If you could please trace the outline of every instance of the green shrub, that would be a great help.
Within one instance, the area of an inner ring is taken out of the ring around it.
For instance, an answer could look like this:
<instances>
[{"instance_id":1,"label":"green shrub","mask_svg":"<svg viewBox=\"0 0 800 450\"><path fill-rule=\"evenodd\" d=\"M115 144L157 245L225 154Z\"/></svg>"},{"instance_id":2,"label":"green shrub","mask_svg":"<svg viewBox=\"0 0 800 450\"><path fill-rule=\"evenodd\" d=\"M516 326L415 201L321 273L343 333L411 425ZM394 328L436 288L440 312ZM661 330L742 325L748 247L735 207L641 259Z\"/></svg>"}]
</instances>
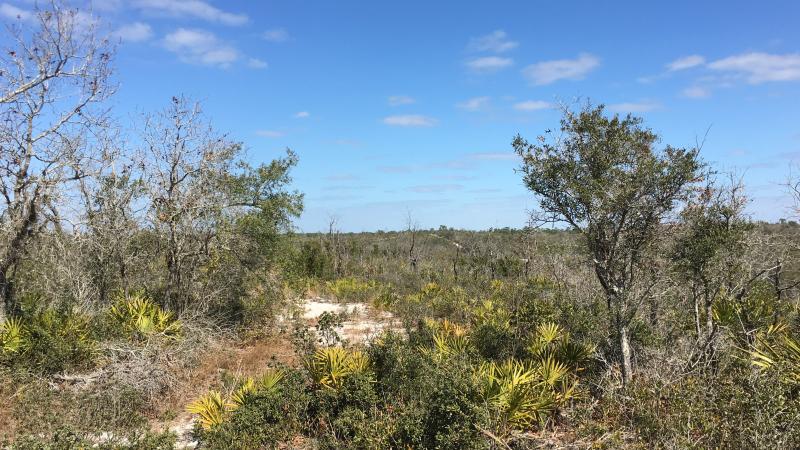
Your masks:
<instances>
[{"instance_id":1,"label":"green shrub","mask_svg":"<svg viewBox=\"0 0 800 450\"><path fill-rule=\"evenodd\" d=\"M126 436L148 428L147 418L142 413L150 403L133 387L110 384L93 384L90 389L77 390L73 389L55 389L47 382L21 376L16 382L25 386L14 399L12 413L15 418L16 432L21 435L53 436L63 429L68 429L80 436L103 432L112 433L117 436Z\"/></svg>"},{"instance_id":2,"label":"green shrub","mask_svg":"<svg viewBox=\"0 0 800 450\"><path fill-rule=\"evenodd\" d=\"M752 448L757 449L800 448L800 400L794 390L781 383L779 373L768 372L756 377L750 376L750 368L744 366L729 368L718 374L702 376L688 376L669 383L648 379L637 379L624 396L603 398L600 404L603 416L611 428L635 433L641 442L651 448Z\"/></svg>"},{"instance_id":3,"label":"green shrub","mask_svg":"<svg viewBox=\"0 0 800 450\"><path fill-rule=\"evenodd\" d=\"M282 374L279 382L268 382L274 387L254 390L242 404L230 412L220 424L206 429L198 425L195 429L195 435L203 448L248 449L275 448L280 443L287 442L303 431L302 426L306 423L307 411L310 398L306 388L306 380L301 372L294 370L278 372Z\"/></svg>"},{"instance_id":4,"label":"green shrub","mask_svg":"<svg viewBox=\"0 0 800 450\"><path fill-rule=\"evenodd\" d=\"M251 400L257 397L277 393L280 389L280 384L285 375L284 370L270 369L257 377L247 377L237 381L235 389L228 395L224 395L218 391L213 390L203 395L187 406L187 411L198 416L197 424L201 429L209 430L224 424L228 419L231 412L248 405Z\"/></svg>"},{"instance_id":5,"label":"green shrub","mask_svg":"<svg viewBox=\"0 0 800 450\"><path fill-rule=\"evenodd\" d=\"M96 448L102 450L170 450L175 448L175 435L169 432L155 433L148 431L137 433L133 433L123 438L110 440L99 443L94 442L89 436L83 436L68 427L64 427L58 430L48 438L44 438L30 435L22 437L11 444L1 446L13 450L67 450L89 448Z\"/></svg>"},{"instance_id":6,"label":"green shrub","mask_svg":"<svg viewBox=\"0 0 800 450\"><path fill-rule=\"evenodd\" d=\"M87 369L93 366L97 351L97 346L92 334L90 317L73 311L67 305L58 309L50 308L31 311L24 311L22 316L9 319L3 323L0 338L2 345L0 352L0 359L7 365L43 374L53 374L62 372Z\"/></svg>"}]
</instances>

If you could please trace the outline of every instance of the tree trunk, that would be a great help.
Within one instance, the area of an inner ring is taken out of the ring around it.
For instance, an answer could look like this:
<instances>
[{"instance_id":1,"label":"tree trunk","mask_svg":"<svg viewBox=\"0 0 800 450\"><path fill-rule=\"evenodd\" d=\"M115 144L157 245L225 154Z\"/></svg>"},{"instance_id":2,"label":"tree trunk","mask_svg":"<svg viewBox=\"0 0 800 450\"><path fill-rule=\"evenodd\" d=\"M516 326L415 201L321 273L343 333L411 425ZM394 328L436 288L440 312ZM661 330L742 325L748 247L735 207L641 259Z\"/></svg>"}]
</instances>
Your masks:
<instances>
[{"instance_id":1,"label":"tree trunk","mask_svg":"<svg viewBox=\"0 0 800 450\"><path fill-rule=\"evenodd\" d=\"M628 386L631 382L633 373L632 362L632 350L630 344L630 339L628 333L628 328L627 324L619 324L618 328L620 351L622 375L623 386Z\"/></svg>"},{"instance_id":2,"label":"tree trunk","mask_svg":"<svg viewBox=\"0 0 800 450\"><path fill-rule=\"evenodd\" d=\"M7 270L0 267L0 322L6 319L7 315L10 312L11 286L7 276Z\"/></svg>"}]
</instances>

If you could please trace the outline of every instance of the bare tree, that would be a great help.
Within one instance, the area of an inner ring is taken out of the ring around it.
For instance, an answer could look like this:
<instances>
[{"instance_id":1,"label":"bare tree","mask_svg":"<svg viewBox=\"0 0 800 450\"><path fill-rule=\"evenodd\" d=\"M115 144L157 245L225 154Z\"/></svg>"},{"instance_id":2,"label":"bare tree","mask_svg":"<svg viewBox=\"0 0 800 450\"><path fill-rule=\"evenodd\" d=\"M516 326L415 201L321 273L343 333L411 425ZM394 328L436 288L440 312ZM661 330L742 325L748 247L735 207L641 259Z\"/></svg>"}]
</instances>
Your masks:
<instances>
[{"instance_id":1,"label":"bare tree","mask_svg":"<svg viewBox=\"0 0 800 450\"><path fill-rule=\"evenodd\" d=\"M412 270L416 275L418 268L417 266L418 258L415 252L416 242L419 225L417 221L413 217L410 210L407 213L406 225L407 231L410 236L410 241L408 253L409 263Z\"/></svg>"},{"instance_id":2,"label":"bare tree","mask_svg":"<svg viewBox=\"0 0 800 450\"><path fill-rule=\"evenodd\" d=\"M112 50L106 40L98 37L95 22L87 15L54 2L33 14L34 27L20 22L8 26L10 42L0 55L0 179L2 229L0 251L0 296L3 300L0 315L16 308L13 298L12 272L25 253L27 247L48 223L58 223L57 200L68 184L89 176L90 160L100 157L92 152L96 147L89 145L93 129L104 122L106 115L100 104L113 93L114 88L110 83Z\"/></svg>"},{"instance_id":3,"label":"bare tree","mask_svg":"<svg viewBox=\"0 0 800 450\"><path fill-rule=\"evenodd\" d=\"M167 279L164 285L164 299L174 307L186 308L191 298L192 285L199 268L210 256L211 245L220 230L225 206L228 202L223 183L233 167L234 159L241 150L241 145L227 140L224 136L216 134L204 118L199 105L181 97L173 97L169 107L159 113L146 117L142 133L145 183L151 207L148 221L159 237L166 266Z\"/></svg>"}]
</instances>

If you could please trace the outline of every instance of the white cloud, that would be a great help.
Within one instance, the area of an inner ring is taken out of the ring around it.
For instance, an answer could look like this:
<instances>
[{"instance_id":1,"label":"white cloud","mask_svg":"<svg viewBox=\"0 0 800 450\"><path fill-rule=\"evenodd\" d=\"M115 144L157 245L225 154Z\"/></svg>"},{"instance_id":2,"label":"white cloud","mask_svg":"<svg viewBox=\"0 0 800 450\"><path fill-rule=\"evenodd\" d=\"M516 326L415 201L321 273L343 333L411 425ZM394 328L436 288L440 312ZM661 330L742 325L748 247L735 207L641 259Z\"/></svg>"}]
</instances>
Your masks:
<instances>
[{"instance_id":1,"label":"white cloud","mask_svg":"<svg viewBox=\"0 0 800 450\"><path fill-rule=\"evenodd\" d=\"M682 96L695 99L706 98L711 95L711 91L707 88L700 86L692 86L687 88L682 91Z\"/></svg>"},{"instance_id":2,"label":"white cloud","mask_svg":"<svg viewBox=\"0 0 800 450\"><path fill-rule=\"evenodd\" d=\"M260 59L256 58L249 58L247 63L248 67L256 69L264 69L268 68L268 63Z\"/></svg>"},{"instance_id":3,"label":"white cloud","mask_svg":"<svg viewBox=\"0 0 800 450\"><path fill-rule=\"evenodd\" d=\"M409 96L403 95L392 96L388 97L388 102L389 106L397 106L411 104L415 103L416 101L415 99Z\"/></svg>"},{"instance_id":4,"label":"white cloud","mask_svg":"<svg viewBox=\"0 0 800 450\"><path fill-rule=\"evenodd\" d=\"M257 130L256 133L258 136L272 138L276 138L284 136L285 134L284 132L273 130Z\"/></svg>"},{"instance_id":5,"label":"white cloud","mask_svg":"<svg viewBox=\"0 0 800 450\"><path fill-rule=\"evenodd\" d=\"M288 33L285 29L281 28L274 29L268 30L262 33L262 38L267 41L277 43L288 41L290 37Z\"/></svg>"},{"instance_id":6,"label":"white cloud","mask_svg":"<svg viewBox=\"0 0 800 450\"><path fill-rule=\"evenodd\" d=\"M619 113L640 113L652 111L660 108L661 106L659 103L650 101L643 101L641 102L627 102L608 105L608 110Z\"/></svg>"},{"instance_id":7,"label":"white cloud","mask_svg":"<svg viewBox=\"0 0 800 450\"><path fill-rule=\"evenodd\" d=\"M668 64L666 66L669 71L678 71L687 69L691 68L705 64L705 58L700 55L692 55L684 57L675 60Z\"/></svg>"},{"instance_id":8,"label":"white cloud","mask_svg":"<svg viewBox=\"0 0 800 450\"><path fill-rule=\"evenodd\" d=\"M256 58L248 58L247 63L247 67L248 67L252 69L265 69L270 66L268 65L266 61Z\"/></svg>"},{"instance_id":9,"label":"white cloud","mask_svg":"<svg viewBox=\"0 0 800 450\"><path fill-rule=\"evenodd\" d=\"M435 125L439 122L436 119L421 115L396 115L383 118L383 123L391 126L414 127L430 127Z\"/></svg>"},{"instance_id":10,"label":"white cloud","mask_svg":"<svg viewBox=\"0 0 800 450\"><path fill-rule=\"evenodd\" d=\"M518 42L512 41L508 39L507 33L502 30L496 30L489 34L471 39L468 48L473 51L483 52L484 51L499 53L505 52L513 49L518 46Z\"/></svg>"},{"instance_id":11,"label":"white cloud","mask_svg":"<svg viewBox=\"0 0 800 450\"><path fill-rule=\"evenodd\" d=\"M306 118L310 117L310 113L307 111L302 111L295 113L293 117L296 118Z\"/></svg>"},{"instance_id":12,"label":"white cloud","mask_svg":"<svg viewBox=\"0 0 800 450\"><path fill-rule=\"evenodd\" d=\"M748 83L753 84L778 81L793 81L800 80L800 54L786 54L782 55L756 52L732 56L709 63L708 67L713 70L731 73L745 78Z\"/></svg>"},{"instance_id":13,"label":"white cloud","mask_svg":"<svg viewBox=\"0 0 800 450\"><path fill-rule=\"evenodd\" d=\"M227 25L236 26L246 24L249 19L247 15L231 13L223 11L204 1L198 0L134 0L134 6L149 12L181 18L194 18Z\"/></svg>"},{"instance_id":14,"label":"white cloud","mask_svg":"<svg viewBox=\"0 0 800 450\"><path fill-rule=\"evenodd\" d=\"M153 35L153 31L150 25L142 22L136 22L124 25L114 31L113 35L124 42L142 42L151 39Z\"/></svg>"},{"instance_id":15,"label":"white cloud","mask_svg":"<svg viewBox=\"0 0 800 450\"><path fill-rule=\"evenodd\" d=\"M514 109L522 111L532 111L546 109L551 108L552 104L548 102L539 100L532 100L528 101L525 101L514 104L513 107Z\"/></svg>"},{"instance_id":16,"label":"white cloud","mask_svg":"<svg viewBox=\"0 0 800 450\"><path fill-rule=\"evenodd\" d=\"M456 105L460 109L473 112L481 110L488 106L491 97L485 96L475 97L467 100Z\"/></svg>"},{"instance_id":17,"label":"white cloud","mask_svg":"<svg viewBox=\"0 0 800 450\"><path fill-rule=\"evenodd\" d=\"M239 53L235 48L223 43L212 33L202 30L180 28L164 37L163 46L177 55L181 61L189 63L221 67L228 67L239 59Z\"/></svg>"},{"instance_id":18,"label":"white cloud","mask_svg":"<svg viewBox=\"0 0 800 450\"><path fill-rule=\"evenodd\" d=\"M523 69L523 73L534 85L546 85L562 79L573 80L581 80L590 72L599 66L600 62L599 58L587 53L582 53L575 59L567 59L546 61L538 63L532 64Z\"/></svg>"},{"instance_id":19,"label":"white cloud","mask_svg":"<svg viewBox=\"0 0 800 450\"><path fill-rule=\"evenodd\" d=\"M513 61L511 58L507 58L495 56L489 56L473 59L466 62L466 66L471 70L475 72L495 72L513 65Z\"/></svg>"},{"instance_id":20,"label":"white cloud","mask_svg":"<svg viewBox=\"0 0 800 450\"><path fill-rule=\"evenodd\" d=\"M123 4L123 0L94 0L91 4L93 9L97 11L105 11L114 12L118 11L122 8Z\"/></svg>"},{"instance_id":21,"label":"white cloud","mask_svg":"<svg viewBox=\"0 0 800 450\"><path fill-rule=\"evenodd\" d=\"M35 17L33 12L19 8L13 5L6 3L2 3L0 6L0 15L7 18L16 20L17 19L24 21L32 21Z\"/></svg>"}]
</instances>

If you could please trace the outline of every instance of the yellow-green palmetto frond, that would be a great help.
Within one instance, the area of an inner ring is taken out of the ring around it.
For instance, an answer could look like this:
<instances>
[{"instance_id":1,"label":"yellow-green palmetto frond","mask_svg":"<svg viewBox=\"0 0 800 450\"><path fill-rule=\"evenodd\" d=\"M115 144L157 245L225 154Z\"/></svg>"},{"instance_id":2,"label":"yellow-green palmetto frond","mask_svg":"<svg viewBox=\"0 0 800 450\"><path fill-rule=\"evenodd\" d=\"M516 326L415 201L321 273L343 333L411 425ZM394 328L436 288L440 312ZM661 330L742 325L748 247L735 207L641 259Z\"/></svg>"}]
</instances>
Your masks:
<instances>
[{"instance_id":1,"label":"yellow-green palmetto frond","mask_svg":"<svg viewBox=\"0 0 800 450\"><path fill-rule=\"evenodd\" d=\"M228 413L234 406L223 397L221 393L217 391L211 391L207 394L202 396L190 404L187 408L188 412L198 415L201 426L205 429L209 429L222 423Z\"/></svg>"},{"instance_id":2,"label":"yellow-green palmetto frond","mask_svg":"<svg viewBox=\"0 0 800 450\"><path fill-rule=\"evenodd\" d=\"M595 346L573 341L569 333L556 324L548 322L538 325L534 339L528 347L528 350L534 360L545 361L552 358L554 360L565 365L571 372L576 373L580 372L589 361L595 352Z\"/></svg>"},{"instance_id":3,"label":"yellow-green palmetto frond","mask_svg":"<svg viewBox=\"0 0 800 450\"><path fill-rule=\"evenodd\" d=\"M469 346L469 341L467 335L454 335L440 331L433 334L434 348L436 356L441 357L449 357L459 355L465 353Z\"/></svg>"},{"instance_id":4,"label":"yellow-green palmetto frond","mask_svg":"<svg viewBox=\"0 0 800 450\"><path fill-rule=\"evenodd\" d=\"M232 404L232 408L237 408L244 405L257 391L256 383L253 377L248 377L241 381L239 387L230 395L230 403Z\"/></svg>"},{"instance_id":5,"label":"yellow-green palmetto frond","mask_svg":"<svg viewBox=\"0 0 800 450\"><path fill-rule=\"evenodd\" d=\"M543 385L539 372L523 363L513 359L500 364L494 362L482 364L477 371L476 375L484 400L496 411L501 428L508 427L519 429L525 429L536 423L542 423L555 407L556 396Z\"/></svg>"},{"instance_id":6,"label":"yellow-green palmetto frond","mask_svg":"<svg viewBox=\"0 0 800 450\"><path fill-rule=\"evenodd\" d=\"M448 320L444 319L441 323L441 331L446 334L450 336L456 336L454 337L464 336L467 334L467 330L464 326Z\"/></svg>"},{"instance_id":7,"label":"yellow-green palmetto frond","mask_svg":"<svg viewBox=\"0 0 800 450\"><path fill-rule=\"evenodd\" d=\"M319 348L313 356L309 364L309 368L315 382L325 387L335 389L339 388L346 377L353 374L359 374L366 373L369 369L369 359L363 352L357 351L350 352L340 347Z\"/></svg>"},{"instance_id":8,"label":"yellow-green palmetto frond","mask_svg":"<svg viewBox=\"0 0 800 450\"><path fill-rule=\"evenodd\" d=\"M139 292L119 300L115 305L111 307L110 313L113 318L130 332L142 335L161 334L169 336L175 336L181 333L181 323L173 317L172 312L167 311Z\"/></svg>"},{"instance_id":9,"label":"yellow-green palmetto frond","mask_svg":"<svg viewBox=\"0 0 800 450\"><path fill-rule=\"evenodd\" d=\"M800 385L800 341L790 333L787 326L779 324L770 326L756 338L756 343L750 353L752 364L763 370L779 370L782 378L786 383Z\"/></svg>"},{"instance_id":10,"label":"yellow-green palmetto frond","mask_svg":"<svg viewBox=\"0 0 800 450\"><path fill-rule=\"evenodd\" d=\"M5 353L17 353L23 350L24 342L24 327L20 318L9 318L0 323L0 352Z\"/></svg>"}]
</instances>

